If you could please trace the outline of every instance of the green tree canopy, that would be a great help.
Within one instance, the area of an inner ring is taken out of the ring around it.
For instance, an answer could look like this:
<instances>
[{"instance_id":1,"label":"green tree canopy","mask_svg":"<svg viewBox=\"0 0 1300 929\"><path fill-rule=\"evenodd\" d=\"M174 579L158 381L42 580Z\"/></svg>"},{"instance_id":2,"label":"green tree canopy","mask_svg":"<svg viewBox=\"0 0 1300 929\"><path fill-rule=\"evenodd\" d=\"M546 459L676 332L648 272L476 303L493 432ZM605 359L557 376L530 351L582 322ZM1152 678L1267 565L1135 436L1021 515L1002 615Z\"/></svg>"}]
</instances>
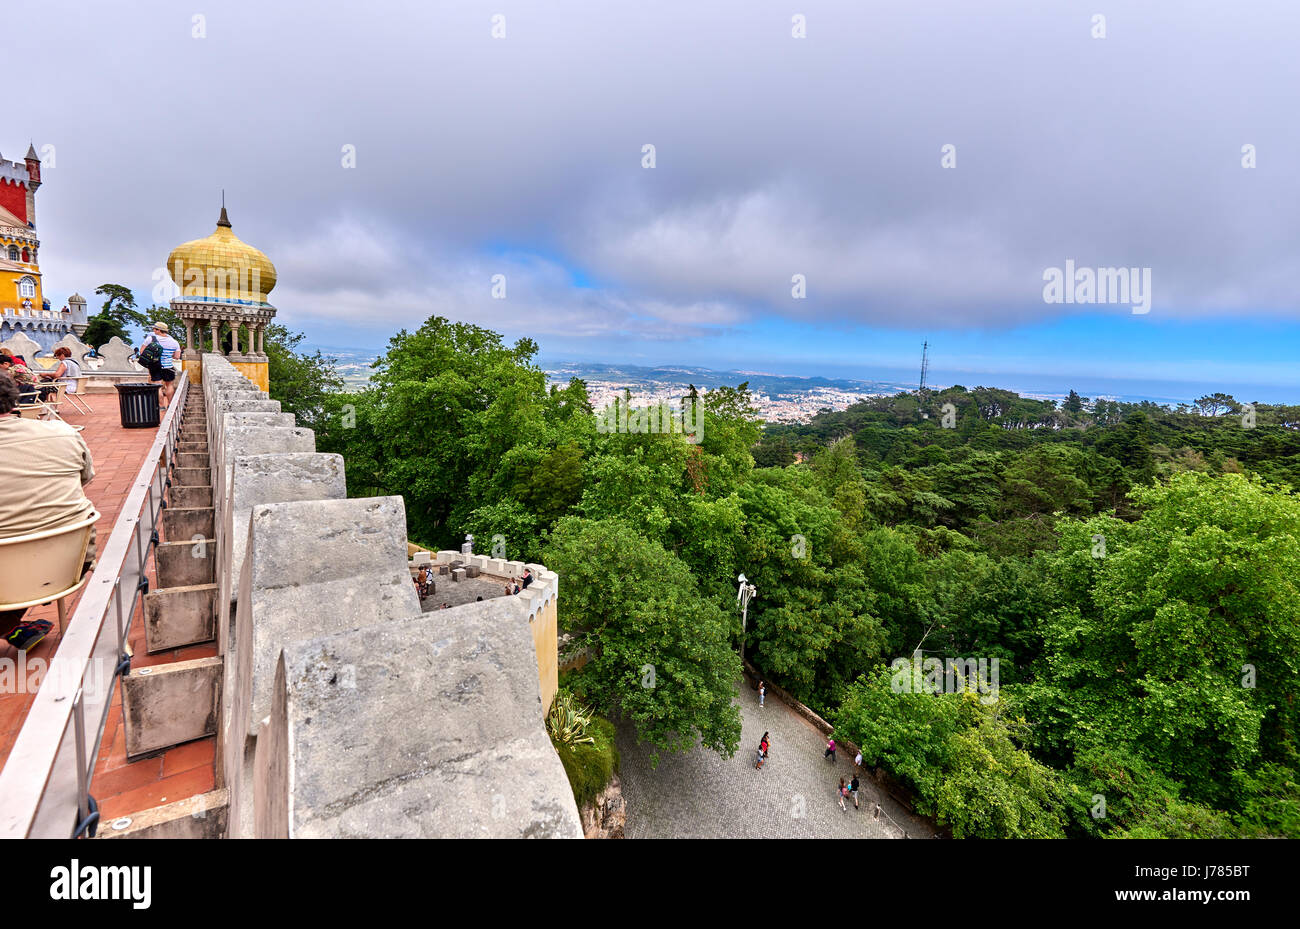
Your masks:
<instances>
[{"instance_id":1,"label":"green tree canopy","mask_svg":"<svg viewBox=\"0 0 1300 929\"><path fill-rule=\"evenodd\" d=\"M107 343L115 336L130 344L132 340L128 325L147 326L150 320L136 309L135 297L130 289L122 285L108 283L96 288L95 293L106 297L100 312L90 317L83 339L85 343L97 348Z\"/></svg>"},{"instance_id":2,"label":"green tree canopy","mask_svg":"<svg viewBox=\"0 0 1300 929\"><path fill-rule=\"evenodd\" d=\"M585 632L598 644L596 656L581 670L581 689L605 711L633 723L640 738L658 750L684 752L699 743L728 757L737 750L740 733L740 720L733 689L741 674L740 658L731 640L739 622L701 594L690 572L680 560L621 521L566 517L559 522L544 552L545 563L564 579L564 627Z\"/></svg>"}]
</instances>

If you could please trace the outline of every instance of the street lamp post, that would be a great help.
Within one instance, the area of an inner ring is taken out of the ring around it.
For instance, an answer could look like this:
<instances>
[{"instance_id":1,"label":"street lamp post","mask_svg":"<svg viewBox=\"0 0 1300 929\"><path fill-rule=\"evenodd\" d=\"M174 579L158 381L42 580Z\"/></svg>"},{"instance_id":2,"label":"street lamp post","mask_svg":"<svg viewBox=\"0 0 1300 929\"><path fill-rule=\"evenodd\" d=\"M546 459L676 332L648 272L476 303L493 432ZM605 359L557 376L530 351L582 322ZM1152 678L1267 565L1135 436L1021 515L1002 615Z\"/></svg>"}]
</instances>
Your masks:
<instances>
[{"instance_id":1,"label":"street lamp post","mask_svg":"<svg viewBox=\"0 0 1300 929\"><path fill-rule=\"evenodd\" d=\"M737 578L739 585L737 597L738 602L742 611L742 635L747 631L747 608L751 599L755 597L757 592L756 586L749 582L745 575L742 572Z\"/></svg>"}]
</instances>

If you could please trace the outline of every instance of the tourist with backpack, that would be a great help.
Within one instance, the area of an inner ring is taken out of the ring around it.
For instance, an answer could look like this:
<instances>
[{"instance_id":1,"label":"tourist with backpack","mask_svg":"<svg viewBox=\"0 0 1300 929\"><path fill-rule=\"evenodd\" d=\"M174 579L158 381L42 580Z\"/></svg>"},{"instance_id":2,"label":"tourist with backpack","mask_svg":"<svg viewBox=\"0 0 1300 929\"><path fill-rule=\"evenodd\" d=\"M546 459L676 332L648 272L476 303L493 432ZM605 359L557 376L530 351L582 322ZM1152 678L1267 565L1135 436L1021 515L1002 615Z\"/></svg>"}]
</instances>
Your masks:
<instances>
[{"instance_id":1,"label":"tourist with backpack","mask_svg":"<svg viewBox=\"0 0 1300 929\"><path fill-rule=\"evenodd\" d=\"M845 800L848 795L849 790L844 779L840 777L838 791L838 801L842 811L847 812Z\"/></svg>"},{"instance_id":2,"label":"tourist with backpack","mask_svg":"<svg viewBox=\"0 0 1300 929\"><path fill-rule=\"evenodd\" d=\"M836 744L833 738L827 740L827 746L824 755L824 757L834 762L836 749Z\"/></svg>"},{"instance_id":3,"label":"tourist with backpack","mask_svg":"<svg viewBox=\"0 0 1300 929\"><path fill-rule=\"evenodd\" d=\"M180 354L182 348L177 341L169 335L168 323L158 321L153 324L151 333L146 336L137 350L138 361L149 371L150 381L161 386L165 402L159 405L161 409L166 409L170 404L175 388L175 371L174 358Z\"/></svg>"},{"instance_id":4,"label":"tourist with backpack","mask_svg":"<svg viewBox=\"0 0 1300 929\"><path fill-rule=\"evenodd\" d=\"M849 791L854 803L855 809L860 809L859 802L859 778L855 773L849 784Z\"/></svg>"}]
</instances>

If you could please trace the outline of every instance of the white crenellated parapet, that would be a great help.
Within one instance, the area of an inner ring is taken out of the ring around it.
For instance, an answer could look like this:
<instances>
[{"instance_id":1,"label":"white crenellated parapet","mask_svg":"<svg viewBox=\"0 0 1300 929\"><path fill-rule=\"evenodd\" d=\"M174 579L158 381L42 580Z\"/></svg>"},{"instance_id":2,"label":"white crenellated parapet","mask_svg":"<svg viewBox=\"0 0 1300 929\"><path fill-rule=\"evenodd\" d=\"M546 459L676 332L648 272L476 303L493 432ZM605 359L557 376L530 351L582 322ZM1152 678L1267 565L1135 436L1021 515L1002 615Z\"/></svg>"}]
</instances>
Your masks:
<instances>
[{"instance_id":1,"label":"white crenellated parapet","mask_svg":"<svg viewBox=\"0 0 1300 929\"><path fill-rule=\"evenodd\" d=\"M51 350L51 355L55 349L62 347L67 348L71 353L72 359L80 365L84 365L84 356L92 350L91 346L85 344L73 333L68 333L55 343ZM88 373L83 370L83 375Z\"/></svg>"},{"instance_id":2,"label":"white crenellated parapet","mask_svg":"<svg viewBox=\"0 0 1300 929\"><path fill-rule=\"evenodd\" d=\"M581 822L564 769L545 731L545 712L555 688L554 613L534 622L553 600L554 587L540 578L528 595L464 604L450 613L421 614L407 566L462 561L486 571L493 559L447 551L408 558L404 505L400 497L346 499L342 459L313 451L315 438L217 353L202 357L201 390L206 403L218 554L218 648L223 665L217 758L219 782L226 790L230 836L471 837L582 836ZM433 708L411 717L406 707Z\"/></svg>"},{"instance_id":3,"label":"white crenellated parapet","mask_svg":"<svg viewBox=\"0 0 1300 929\"><path fill-rule=\"evenodd\" d=\"M25 358L29 364L34 364L34 358L37 352L41 350L40 345L22 332L18 332L8 339L0 342L0 348L7 348L12 354Z\"/></svg>"},{"instance_id":4,"label":"white crenellated parapet","mask_svg":"<svg viewBox=\"0 0 1300 929\"><path fill-rule=\"evenodd\" d=\"M558 584L554 583L536 582L523 590L522 594L532 594L532 603L536 608L530 608L530 620L534 619L537 613L551 603L558 601Z\"/></svg>"}]
</instances>

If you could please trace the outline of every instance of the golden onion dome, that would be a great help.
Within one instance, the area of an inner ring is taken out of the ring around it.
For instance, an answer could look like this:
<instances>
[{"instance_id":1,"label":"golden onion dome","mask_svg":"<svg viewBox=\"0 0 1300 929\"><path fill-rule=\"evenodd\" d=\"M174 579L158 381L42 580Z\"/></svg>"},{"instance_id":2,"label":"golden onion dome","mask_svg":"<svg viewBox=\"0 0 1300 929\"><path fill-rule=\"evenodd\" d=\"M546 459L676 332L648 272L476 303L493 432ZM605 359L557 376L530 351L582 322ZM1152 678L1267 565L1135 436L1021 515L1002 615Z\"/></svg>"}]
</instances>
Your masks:
<instances>
[{"instance_id":1,"label":"golden onion dome","mask_svg":"<svg viewBox=\"0 0 1300 929\"><path fill-rule=\"evenodd\" d=\"M216 229L210 236L184 243L173 250L168 259L168 272L181 291L181 298L209 302L267 305L267 297L277 282L275 267L263 252L245 243L235 236L223 205Z\"/></svg>"}]
</instances>

